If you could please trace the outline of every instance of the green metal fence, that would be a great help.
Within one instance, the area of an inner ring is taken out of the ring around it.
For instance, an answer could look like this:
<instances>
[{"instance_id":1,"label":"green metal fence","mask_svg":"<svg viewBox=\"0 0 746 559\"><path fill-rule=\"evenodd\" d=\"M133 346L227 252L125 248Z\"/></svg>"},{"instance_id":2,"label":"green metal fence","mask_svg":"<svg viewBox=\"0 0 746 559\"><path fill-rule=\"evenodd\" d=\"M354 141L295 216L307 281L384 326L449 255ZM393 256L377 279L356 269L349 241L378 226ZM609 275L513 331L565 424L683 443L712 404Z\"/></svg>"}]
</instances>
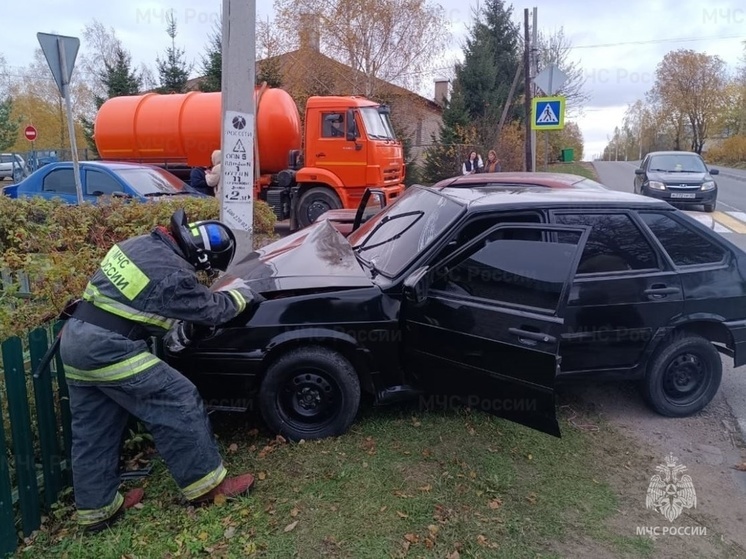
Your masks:
<instances>
[{"instance_id":1,"label":"green metal fence","mask_svg":"<svg viewBox=\"0 0 746 559\"><path fill-rule=\"evenodd\" d=\"M4 557L15 552L20 541L41 527L42 516L50 513L53 504L57 502L61 491L72 484L70 465L71 435L69 401L63 366L58 353L52 362L37 379L30 374L36 369L61 327L60 322L35 329L23 338L11 337L1 344L0 416L0 524L0 554Z\"/></svg>"}]
</instances>

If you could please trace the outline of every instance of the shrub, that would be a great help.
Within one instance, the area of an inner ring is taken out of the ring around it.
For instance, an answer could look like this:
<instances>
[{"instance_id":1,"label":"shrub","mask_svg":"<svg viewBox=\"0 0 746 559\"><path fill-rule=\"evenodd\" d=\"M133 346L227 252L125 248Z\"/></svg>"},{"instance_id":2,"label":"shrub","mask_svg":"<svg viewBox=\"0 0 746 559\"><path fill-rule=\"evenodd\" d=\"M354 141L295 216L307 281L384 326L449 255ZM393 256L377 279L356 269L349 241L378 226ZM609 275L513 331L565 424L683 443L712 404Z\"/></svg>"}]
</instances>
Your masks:
<instances>
[{"instance_id":1,"label":"shrub","mask_svg":"<svg viewBox=\"0 0 746 559\"><path fill-rule=\"evenodd\" d=\"M723 140L721 144L710 149L707 155L707 159L713 163L724 165L736 165L746 161L746 135L740 135L738 136L733 136Z\"/></svg>"},{"instance_id":2,"label":"shrub","mask_svg":"<svg viewBox=\"0 0 746 559\"><path fill-rule=\"evenodd\" d=\"M219 201L213 198L186 198L161 200L145 203L130 203L119 198L97 204L71 205L39 198L15 199L0 196L0 269L12 272L25 271L31 280L31 298L21 299L17 297L17 286L5 287L0 293L0 341L10 335L19 334L56 316L70 299L81 295L89 278L95 271L100 261L113 244L130 237L148 233L157 225L168 225L172 212L183 207L190 221L219 218ZM275 217L270 207L261 200L254 203L254 245L274 236Z\"/></svg>"}]
</instances>

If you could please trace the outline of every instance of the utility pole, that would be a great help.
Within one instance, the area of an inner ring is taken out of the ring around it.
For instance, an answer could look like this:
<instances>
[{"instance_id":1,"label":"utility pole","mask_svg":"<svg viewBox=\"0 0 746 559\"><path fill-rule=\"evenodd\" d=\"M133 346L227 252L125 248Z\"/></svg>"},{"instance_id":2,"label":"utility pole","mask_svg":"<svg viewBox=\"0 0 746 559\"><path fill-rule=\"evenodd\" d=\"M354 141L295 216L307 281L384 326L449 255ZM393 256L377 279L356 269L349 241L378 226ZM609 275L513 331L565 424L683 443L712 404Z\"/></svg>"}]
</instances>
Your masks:
<instances>
[{"instance_id":1,"label":"utility pole","mask_svg":"<svg viewBox=\"0 0 746 559\"><path fill-rule=\"evenodd\" d=\"M532 40L531 51L533 55L533 59L532 64L533 68L532 77L532 96L537 96L537 87L533 81L538 73L538 26L537 22L538 18L538 9L534 6L532 17ZM531 141L532 163L532 169L536 170L536 130L531 129Z\"/></svg>"},{"instance_id":2,"label":"utility pole","mask_svg":"<svg viewBox=\"0 0 746 559\"><path fill-rule=\"evenodd\" d=\"M221 138L222 161L221 204L220 218L236 235L238 243L236 259L252 251L254 177L255 129L255 55L256 3L237 0L223 0L222 41L222 81L221 85L222 115Z\"/></svg>"},{"instance_id":3,"label":"utility pole","mask_svg":"<svg viewBox=\"0 0 746 559\"><path fill-rule=\"evenodd\" d=\"M524 56L525 102L526 121L525 148L525 164L526 170L530 172L534 171L533 162L531 140L531 131L532 115L531 106L532 102L531 87L530 56L529 19L529 11L526 7L524 10Z\"/></svg>"}]
</instances>

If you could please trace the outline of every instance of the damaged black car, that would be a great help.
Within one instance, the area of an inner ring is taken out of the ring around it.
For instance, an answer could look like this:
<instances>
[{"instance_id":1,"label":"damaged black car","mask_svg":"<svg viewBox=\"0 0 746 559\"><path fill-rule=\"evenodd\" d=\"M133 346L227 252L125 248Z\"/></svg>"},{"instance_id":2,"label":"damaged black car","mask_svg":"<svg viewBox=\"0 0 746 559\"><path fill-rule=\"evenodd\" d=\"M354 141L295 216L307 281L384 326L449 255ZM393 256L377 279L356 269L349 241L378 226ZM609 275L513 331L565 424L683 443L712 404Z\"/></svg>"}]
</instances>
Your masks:
<instances>
[{"instance_id":1,"label":"damaged black car","mask_svg":"<svg viewBox=\"0 0 746 559\"><path fill-rule=\"evenodd\" d=\"M555 409L555 384L563 378L608 376L640 381L644 396L658 413L674 416L691 415L709 403L720 385L720 351L735 358L736 367L746 361L746 270L742 251L663 201L618 192L540 188L437 188L414 185L394 203L363 222L359 217L346 239L328 220L318 222L235 261L212 289L227 289L242 281L267 298L252 312L214 330L178 354L165 349L165 358L195 383L210 410L257 410L271 430L292 440L321 438L343 434L354 422L364 394L380 405L418 397L423 406L465 404L555 436L561 436ZM674 261L675 230L696 253L687 263ZM704 292L697 279L709 283Z\"/></svg>"}]
</instances>

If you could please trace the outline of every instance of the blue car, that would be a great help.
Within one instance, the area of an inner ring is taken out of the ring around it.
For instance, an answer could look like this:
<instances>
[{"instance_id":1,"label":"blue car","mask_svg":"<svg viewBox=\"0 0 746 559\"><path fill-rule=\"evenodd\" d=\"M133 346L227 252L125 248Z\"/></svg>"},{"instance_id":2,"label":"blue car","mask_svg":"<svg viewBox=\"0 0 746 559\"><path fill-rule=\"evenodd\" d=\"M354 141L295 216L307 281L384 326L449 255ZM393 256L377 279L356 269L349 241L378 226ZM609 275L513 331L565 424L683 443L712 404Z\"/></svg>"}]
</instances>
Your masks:
<instances>
[{"instance_id":1,"label":"blue car","mask_svg":"<svg viewBox=\"0 0 746 559\"><path fill-rule=\"evenodd\" d=\"M174 175L158 167L133 163L96 161L85 161L79 163L84 202L96 203L103 196L123 197L141 201L146 201L155 197L182 195L205 197L206 195L191 187ZM59 198L70 204L78 204L73 164L70 160L49 164L37 170L20 182L3 190L3 194L12 198L39 197L50 199Z\"/></svg>"}]
</instances>

